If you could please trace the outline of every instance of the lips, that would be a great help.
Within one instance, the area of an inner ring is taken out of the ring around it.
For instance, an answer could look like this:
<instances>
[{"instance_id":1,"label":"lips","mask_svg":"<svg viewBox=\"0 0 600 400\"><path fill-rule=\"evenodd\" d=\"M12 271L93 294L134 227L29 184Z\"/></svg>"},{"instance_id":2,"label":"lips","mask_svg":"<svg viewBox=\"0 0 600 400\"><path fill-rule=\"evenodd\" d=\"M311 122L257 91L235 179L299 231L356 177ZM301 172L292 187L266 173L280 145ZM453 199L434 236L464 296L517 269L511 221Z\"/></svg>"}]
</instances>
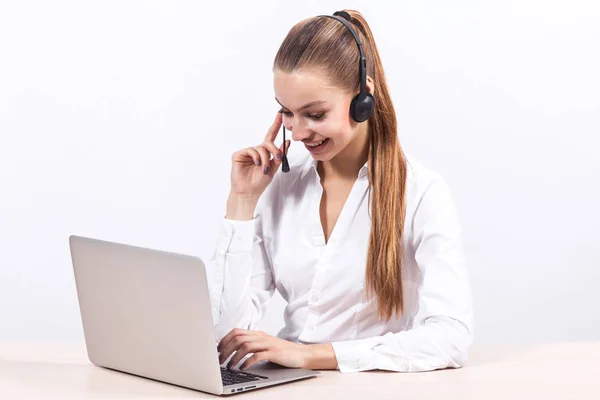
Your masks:
<instances>
[{"instance_id":1,"label":"lips","mask_svg":"<svg viewBox=\"0 0 600 400\"><path fill-rule=\"evenodd\" d=\"M309 145L316 145L328 139L326 138L324 139L319 141L311 142L304 142L304 144Z\"/></svg>"},{"instance_id":2,"label":"lips","mask_svg":"<svg viewBox=\"0 0 600 400\"><path fill-rule=\"evenodd\" d=\"M322 141L321 140L321 144L315 146L311 146L306 143L305 144L305 148L310 152L314 154L320 153L326 150L330 141L328 137ZM320 143L318 142L313 142L316 143Z\"/></svg>"}]
</instances>

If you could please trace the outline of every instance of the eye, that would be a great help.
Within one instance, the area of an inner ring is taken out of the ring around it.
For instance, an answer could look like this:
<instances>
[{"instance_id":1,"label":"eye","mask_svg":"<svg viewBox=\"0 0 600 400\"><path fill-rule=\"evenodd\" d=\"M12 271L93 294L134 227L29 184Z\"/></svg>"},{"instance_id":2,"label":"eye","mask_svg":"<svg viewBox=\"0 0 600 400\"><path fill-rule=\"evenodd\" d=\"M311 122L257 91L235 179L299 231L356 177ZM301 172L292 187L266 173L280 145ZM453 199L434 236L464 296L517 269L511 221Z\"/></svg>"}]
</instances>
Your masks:
<instances>
[{"instance_id":1,"label":"eye","mask_svg":"<svg viewBox=\"0 0 600 400\"><path fill-rule=\"evenodd\" d=\"M322 113L308 114L307 115L308 117L317 121L323 119L325 115L325 113L321 112ZM290 117L293 115L292 113L288 111L284 111L282 108L279 112L288 117Z\"/></svg>"},{"instance_id":2,"label":"eye","mask_svg":"<svg viewBox=\"0 0 600 400\"><path fill-rule=\"evenodd\" d=\"M326 114L322 113L317 113L319 114L309 114L309 117L315 120L321 120L324 116Z\"/></svg>"}]
</instances>

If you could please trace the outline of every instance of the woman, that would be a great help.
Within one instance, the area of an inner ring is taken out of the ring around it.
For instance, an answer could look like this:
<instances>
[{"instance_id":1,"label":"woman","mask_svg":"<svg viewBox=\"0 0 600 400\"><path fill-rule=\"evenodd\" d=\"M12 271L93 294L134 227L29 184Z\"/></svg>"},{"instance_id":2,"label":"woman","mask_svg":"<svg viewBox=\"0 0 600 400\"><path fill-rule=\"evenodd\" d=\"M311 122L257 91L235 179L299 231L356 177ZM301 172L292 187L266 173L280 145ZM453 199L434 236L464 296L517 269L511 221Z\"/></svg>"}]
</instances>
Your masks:
<instances>
[{"instance_id":1,"label":"woman","mask_svg":"<svg viewBox=\"0 0 600 400\"><path fill-rule=\"evenodd\" d=\"M403 153L398 139L396 117L373 34L362 15L352 9L334 14L351 24L325 15L307 19L292 27L274 60L274 91L281 108L261 144L235 152L232 157L231 188L216 250L207 267L221 364L233 355L227 366L233 367L252 353L240 367L243 371L263 359L293 368L332 369L349 372L379 369L398 371L423 371L464 365L472 339L472 303L457 217L448 185L439 175ZM275 337L255 330L275 289L286 299L285 326ZM364 121L349 112L353 98L360 91L361 74L356 74L361 52L350 29L356 30L366 59L365 89L372 96L374 108ZM290 141L278 148L274 142L281 125L292 132L292 140L304 142L309 154L289 160L290 173L278 173Z\"/></svg>"}]
</instances>

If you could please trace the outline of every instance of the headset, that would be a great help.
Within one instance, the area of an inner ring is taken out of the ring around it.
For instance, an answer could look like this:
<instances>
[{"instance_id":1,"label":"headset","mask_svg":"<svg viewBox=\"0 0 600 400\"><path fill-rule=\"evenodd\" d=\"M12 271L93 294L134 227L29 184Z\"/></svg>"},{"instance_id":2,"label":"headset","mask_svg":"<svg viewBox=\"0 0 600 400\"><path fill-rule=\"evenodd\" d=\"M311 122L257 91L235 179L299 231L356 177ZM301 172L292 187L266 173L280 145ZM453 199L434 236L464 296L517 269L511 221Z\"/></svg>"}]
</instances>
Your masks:
<instances>
[{"instance_id":1,"label":"headset","mask_svg":"<svg viewBox=\"0 0 600 400\"><path fill-rule=\"evenodd\" d=\"M350 32L353 36L357 44L360 55L359 65L360 85L360 91L352 100L350 106L350 114L353 120L357 122L364 122L370 117L374 109L374 99L372 95L367 92L366 85L366 59L364 55L362 42L360 40L358 35L351 25L351 18L350 14L344 11L337 11L332 15L319 15L319 17L327 17L335 19L343 24ZM285 126L283 126L283 149L282 172L289 172L290 168L287 158L287 151L285 143Z\"/></svg>"}]
</instances>

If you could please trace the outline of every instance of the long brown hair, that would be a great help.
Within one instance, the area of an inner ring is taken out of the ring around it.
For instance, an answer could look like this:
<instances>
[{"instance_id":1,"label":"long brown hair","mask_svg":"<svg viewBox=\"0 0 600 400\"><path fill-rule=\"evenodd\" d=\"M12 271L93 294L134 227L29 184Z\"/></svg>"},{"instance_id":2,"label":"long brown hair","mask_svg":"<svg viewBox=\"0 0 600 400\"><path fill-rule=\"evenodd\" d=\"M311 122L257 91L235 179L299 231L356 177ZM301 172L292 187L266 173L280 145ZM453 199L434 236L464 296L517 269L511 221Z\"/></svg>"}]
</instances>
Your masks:
<instances>
[{"instance_id":1,"label":"long brown hair","mask_svg":"<svg viewBox=\"0 0 600 400\"><path fill-rule=\"evenodd\" d=\"M367 74L373 78L375 86L374 94L375 104L374 112L369 119L369 188L374 205L369 204L372 222L366 266L366 287L368 295L377 294L378 316L389 320L393 314L401 314L404 310L402 280L403 250L403 231L406 204L405 200L406 160L399 142L396 116L380 57L370 28L360 12L353 10L345 10L351 17L351 23L362 43L367 63ZM318 71L325 74L333 85L356 94L359 90L358 61L360 57L356 42L346 27L338 21L325 17L313 17L301 21L292 28L282 43L274 61L273 69L288 73L300 70Z\"/></svg>"}]
</instances>

